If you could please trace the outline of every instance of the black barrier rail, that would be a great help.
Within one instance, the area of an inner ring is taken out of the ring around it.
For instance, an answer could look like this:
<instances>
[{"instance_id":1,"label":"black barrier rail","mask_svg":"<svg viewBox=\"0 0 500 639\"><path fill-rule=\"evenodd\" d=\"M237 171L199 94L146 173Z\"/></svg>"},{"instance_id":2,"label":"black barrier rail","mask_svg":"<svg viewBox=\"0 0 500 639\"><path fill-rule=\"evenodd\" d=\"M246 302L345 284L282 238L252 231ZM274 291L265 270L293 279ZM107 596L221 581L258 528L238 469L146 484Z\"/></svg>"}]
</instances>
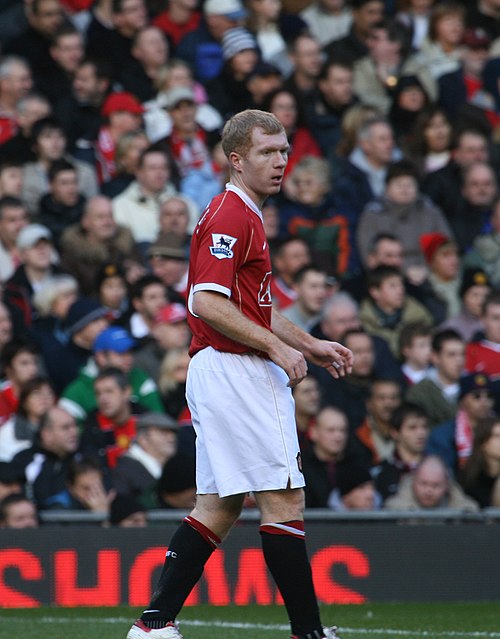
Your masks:
<instances>
[{"instance_id":1,"label":"black barrier rail","mask_svg":"<svg viewBox=\"0 0 500 639\"><path fill-rule=\"evenodd\" d=\"M371 522L393 522L407 520L414 521L442 522L457 521L487 523L494 521L500 521L500 508L488 508L475 513L446 509L406 511L366 511L336 512L326 509L310 509L305 512L305 521L336 522L354 522L358 521ZM79 523L88 524L94 523L101 524L106 520L106 515L99 513L91 513L83 511L54 511L41 512L40 517L44 524L75 524ZM146 517L151 523L176 522L180 521L189 511L178 510L149 510ZM259 511L255 509L249 509L242 512L240 522L252 522L259 521L260 517Z\"/></svg>"}]
</instances>

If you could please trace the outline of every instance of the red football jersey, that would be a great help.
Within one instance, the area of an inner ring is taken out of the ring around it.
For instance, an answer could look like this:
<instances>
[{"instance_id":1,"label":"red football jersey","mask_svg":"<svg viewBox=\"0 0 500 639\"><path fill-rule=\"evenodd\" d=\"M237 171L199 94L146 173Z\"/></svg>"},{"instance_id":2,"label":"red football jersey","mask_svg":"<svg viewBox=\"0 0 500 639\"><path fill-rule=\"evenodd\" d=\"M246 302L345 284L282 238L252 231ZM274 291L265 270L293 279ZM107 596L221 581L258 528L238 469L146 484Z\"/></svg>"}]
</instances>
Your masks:
<instances>
[{"instance_id":1,"label":"red football jersey","mask_svg":"<svg viewBox=\"0 0 500 639\"><path fill-rule=\"evenodd\" d=\"M465 368L469 373L477 372L481 372L495 380L500 379L500 345L483 339L482 341L469 343L466 348L466 355Z\"/></svg>"},{"instance_id":2,"label":"red football jersey","mask_svg":"<svg viewBox=\"0 0 500 639\"><path fill-rule=\"evenodd\" d=\"M271 262L260 210L243 191L232 185L227 185L226 191L213 199L199 221L192 238L188 287L189 292L188 307L188 321L193 337L190 348L191 355L210 345L217 350L235 353L251 352L250 348L225 336L194 315L192 311L192 298L197 291L206 290L219 292L230 298L243 314L257 324L271 330L272 301L270 288L271 274Z\"/></svg>"}]
</instances>

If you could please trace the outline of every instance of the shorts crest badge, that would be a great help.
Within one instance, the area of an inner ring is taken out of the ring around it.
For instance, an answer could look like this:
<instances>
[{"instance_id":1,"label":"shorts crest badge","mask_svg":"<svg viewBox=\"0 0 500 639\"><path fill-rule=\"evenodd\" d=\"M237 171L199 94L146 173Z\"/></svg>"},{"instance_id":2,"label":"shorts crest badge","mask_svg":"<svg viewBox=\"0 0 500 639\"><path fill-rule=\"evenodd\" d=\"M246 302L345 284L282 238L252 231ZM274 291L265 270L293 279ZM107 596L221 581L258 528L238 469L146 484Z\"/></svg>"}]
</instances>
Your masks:
<instances>
[{"instance_id":1,"label":"shorts crest badge","mask_svg":"<svg viewBox=\"0 0 500 639\"><path fill-rule=\"evenodd\" d=\"M298 451L296 458L298 469L303 475L303 469L301 453L299 452Z\"/></svg>"},{"instance_id":2,"label":"shorts crest badge","mask_svg":"<svg viewBox=\"0 0 500 639\"><path fill-rule=\"evenodd\" d=\"M232 258L234 255L232 248L238 239L228 235L222 234L216 234L212 233L212 240L213 244L210 249L211 254L218 259Z\"/></svg>"}]
</instances>

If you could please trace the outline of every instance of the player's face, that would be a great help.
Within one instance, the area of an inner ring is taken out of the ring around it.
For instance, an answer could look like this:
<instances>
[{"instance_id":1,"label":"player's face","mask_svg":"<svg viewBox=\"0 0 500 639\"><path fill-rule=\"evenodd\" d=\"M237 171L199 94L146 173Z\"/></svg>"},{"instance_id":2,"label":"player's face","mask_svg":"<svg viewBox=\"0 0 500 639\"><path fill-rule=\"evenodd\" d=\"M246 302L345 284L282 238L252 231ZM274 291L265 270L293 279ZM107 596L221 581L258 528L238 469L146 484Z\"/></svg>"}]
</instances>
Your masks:
<instances>
[{"instance_id":1,"label":"player's face","mask_svg":"<svg viewBox=\"0 0 500 639\"><path fill-rule=\"evenodd\" d=\"M285 133L269 135L264 133L261 128L255 128L252 134L252 144L246 156L242 156L236 153L231 154L235 161L235 167L238 173L238 181L254 202L260 206L267 196L274 195L280 191L284 172L288 158L289 144Z\"/></svg>"}]
</instances>

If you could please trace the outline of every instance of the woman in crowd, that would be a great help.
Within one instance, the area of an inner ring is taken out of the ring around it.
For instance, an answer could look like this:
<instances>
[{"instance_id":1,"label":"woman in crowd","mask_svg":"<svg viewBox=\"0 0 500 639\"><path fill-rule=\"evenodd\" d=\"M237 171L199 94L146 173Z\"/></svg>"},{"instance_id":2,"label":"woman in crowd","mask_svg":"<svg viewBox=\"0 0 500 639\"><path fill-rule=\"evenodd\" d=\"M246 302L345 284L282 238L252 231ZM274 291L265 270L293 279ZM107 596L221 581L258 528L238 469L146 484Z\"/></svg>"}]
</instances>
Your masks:
<instances>
[{"instance_id":1,"label":"woman in crowd","mask_svg":"<svg viewBox=\"0 0 500 639\"><path fill-rule=\"evenodd\" d=\"M35 377L24 384L20 392L18 410L11 418L0 427L0 461L10 462L17 453L31 446L34 441L40 423L47 411L55 405L55 394L47 378L43 377Z\"/></svg>"},{"instance_id":2,"label":"woman in crowd","mask_svg":"<svg viewBox=\"0 0 500 639\"><path fill-rule=\"evenodd\" d=\"M465 466L461 478L461 483L466 493L475 499L481 507L500 507L500 417L491 417L479 423L474 434L474 440L472 453Z\"/></svg>"},{"instance_id":3,"label":"woman in crowd","mask_svg":"<svg viewBox=\"0 0 500 639\"><path fill-rule=\"evenodd\" d=\"M433 105L422 111L415 120L414 127L407 146L407 150L420 170L422 174L430 173L444 167L451 158L452 126L446 113L438 106Z\"/></svg>"},{"instance_id":4,"label":"woman in crowd","mask_svg":"<svg viewBox=\"0 0 500 639\"><path fill-rule=\"evenodd\" d=\"M436 80L446 74L459 70L461 58L461 45L465 27L465 10L462 4L451 2L437 4L432 11L429 24L428 38L422 43L419 55L420 60Z\"/></svg>"}]
</instances>

